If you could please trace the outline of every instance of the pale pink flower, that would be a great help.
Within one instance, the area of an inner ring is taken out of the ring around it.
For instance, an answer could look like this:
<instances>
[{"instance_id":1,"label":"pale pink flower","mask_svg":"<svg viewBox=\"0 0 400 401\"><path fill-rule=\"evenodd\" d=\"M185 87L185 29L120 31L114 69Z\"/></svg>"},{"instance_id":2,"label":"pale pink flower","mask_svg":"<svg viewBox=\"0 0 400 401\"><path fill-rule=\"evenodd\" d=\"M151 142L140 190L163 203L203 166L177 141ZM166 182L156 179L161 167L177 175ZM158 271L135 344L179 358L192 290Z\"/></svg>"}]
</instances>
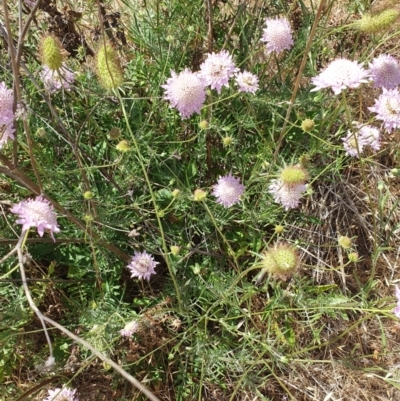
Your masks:
<instances>
[{"instance_id":1,"label":"pale pink flower","mask_svg":"<svg viewBox=\"0 0 400 401\"><path fill-rule=\"evenodd\" d=\"M369 71L372 79L374 83L374 87L383 87L387 89L393 89L399 85L400 85L400 66L398 62L395 58L390 55L383 54L373 59L371 63L369 63Z\"/></svg>"},{"instance_id":2,"label":"pale pink flower","mask_svg":"<svg viewBox=\"0 0 400 401\"><path fill-rule=\"evenodd\" d=\"M127 323L123 329L119 332L121 336L130 337L139 329L139 323L135 320L132 321Z\"/></svg>"},{"instance_id":3,"label":"pale pink flower","mask_svg":"<svg viewBox=\"0 0 400 401\"><path fill-rule=\"evenodd\" d=\"M2 149L5 144L8 140L13 140L14 138L15 128L14 130L13 124L9 123L11 124L6 125L4 124L0 124L0 149Z\"/></svg>"},{"instance_id":4,"label":"pale pink flower","mask_svg":"<svg viewBox=\"0 0 400 401\"><path fill-rule=\"evenodd\" d=\"M135 252L129 265L127 266L131 273L132 278L136 277L140 279L144 279L149 280L151 275L156 273L155 270L156 265L160 262L155 262L153 256L149 254L145 251L141 252Z\"/></svg>"},{"instance_id":5,"label":"pale pink flower","mask_svg":"<svg viewBox=\"0 0 400 401\"><path fill-rule=\"evenodd\" d=\"M221 92L222 85L228 87L229 85L228 81L238 70L233 61L231 56L228 52L224 50L219 53L212 53L208 55L205 61L201 64L200 68L200 72L205 81L206 85L210 85L211 89L216 89L218 93L222 93Z\"/></svg>"},{"instance_id":6,"label":"pale pink flower","mask_svg":"<svg viewBox=\"0 0 400 401\"><path fill-rule=\"evenodd\" d=\"M44 199L41 195L33 199L22 201L15 205L10 210L12 213L17 214L19 218L16 222L23 225L22 229L27 230L33 227L37 227L38 234L41 238L47 229L49 232L54 241L54 233L60 232L53 207L48 200Z\"/></svg>"},{"instance_id":7,"label":"pale pink flower","mask_svg":"<svg viewBox=\"0 0 400 401\"><path fill-rule=\"evenodd\" d=\"M239 87L239 91L242 92L250 92L254 94L258 89L259 88L258 83L259 81L257 76L247 71L243 71L236 74L235 79L236 79L236 83Z\"/></svg>"},{"instance_id":8,"label":"pale pink flower","mask_svg":"<svg viewBox=\"0 0 400 401\"><path fill-rule=\"evenodd\" d=\"M376 118L383 121L383 124L387 131L391 131L400 127L400 94L398 89L387 89L383 88L383 92L375 102L374 106L368 108L371 111L377 113Z\"/></svg>"},{"instance_id":9,"label":"pale pink flower","mask_svg":"<svg viewBox=\"0 0 400 401\"><path fill-rule=\"evenodd\" d=\"M61 89L70 90L75 78L75 76L73 72L67 68L64 63L61 68L57 70L52 70L45 66L42 67L41 78L46 90L51 93L53 93Z\"/></svg>"},{"instance_id":10,"label":"pale pink flower","mask_svg":"<svg viewBox=\"0 0 400 401\"><path fill-rule=\"evenodd\" d=\"M394 313L396 317L400 319L400 290L398 286L396 284L395 289L395 294L397 301L397 306L393 309L393 313Z\"/></svg>"},{"instance_id":11,"label":"pale pink flower","mask_svg":"<svg viewBox=\"0 0 400 401\"><path fill-rule=\"evenodd\" d=\"M293 45L292 30L289 21L285 18L278 18L276 19L266 18L265 23L267 27L263 29L264 32L261 41L266 42L267 53L270 53L274 51L278 53L284 50L289 49Z\"/></svg>"},{"instance_id":12,"label":"pale pink flower","mask_svg":"<svg viewBox=\"0 0 400 401\"><path fill-rule=\"evenodd\" d=\"M25 4L28 5L28 6L33 8L35 4L35 1L31 0L24 0Z\"/></svg>"},{"instance_id":13,"label":"pale pink flower","mask_svg":"<svg viewBox=\"0 0 400 401\"><path fill-rule=\"evenodd\" d=\"M180 113L182 118L188 118L194 113L200 114L200 110L204 103L206 97L204 80L202 78L199 73L193 73L187 69L186 69L177 75L174 71L171 71L171 78L168 79L166 84L161 86L166 90L164 98L170 102L170 108L175 107Z\"/></svg>"},{"instance_id":14,"label":"pale pink flower","mask_svg":"<svg viewBox=\"0 0 400 401\"><path fill-rule=\"evenodd\" d=\"M279 203L287 210L298 207L303 192L306 190L307 186L306 184L299 184L285 185L279 178L271 181L269 188L269 192L273 195L275 203Z\"/></svg>"},{"instance_id":15,"label":"pale pink flower","mask_svg":"<svg viewBox=\"0 0 400 401\"><path fill-rule=\"evenodd\" d=\"M3 81L0 84L0 125L8 125L12 122L14 118L13 107L13 92L10 88L9 90Z\"/></svg>"},{"instance_id":16,"label":"pale pink flower","mask_svg":"<svg viewBox=\"0 0 400 401\"><path fill-rule=\"evenodd\" d=\"M227 208L231 207L231 206L240 202L240 197L243 195L245 187L241 184L239 179L232 176L232 173L229 173L229 175L219 178L218 182L213 186L213 190L212 194L217 198L217 202Z\"/></svg>"},{"instance_id":17,"label":"pale pink flower","mask_svg":"<svg viewBox=\"0 0 400 401\"><path fill-rule=\"evenodd\" d=\"M344 149L346 150L346 154L353 157L359 157L362 152L363 152L364 148L367 144L367 143L359 133L360 132L353 132L349 130L347 135L343 138L342 137L343 145Z\"/></svg>"},{"instance_id":18,"label":"pale pink flower","mask_svg":"<svg viewBox=\"0 0 400 401\"><path fill-rule=\"evenodd\" d=\"M358 135L364 141L366 145L371 147L372 149L376 151L380 150L381 146L380 139L380 133L379 129L376 128L369 125L365 125L360 127Z\"/></svg>"},{"instance_id":19,"label":"pale pink flower","mask_svg":"<svg viewBox=\"0 0 400 401\"><path fill-rule=\"evenodd\" d=\"M363 83L367 83L370 75L369 71L365 70L358 62L340 58L334 60L317 76L311 79L312 82L316 87L311 90L311 92L326 88L331 88L335 95L342 93L340 92L347 88L357 88Z\"/></svg>"},{"instance_id":20,"label":"pale pink flower","mask_svg":"<svg viewBox=\"0 0 400 401\"><path fill-rule=\"evenodd\" d=\"M63 388L57 388L53 390L48 390L49 396L45 399L42 401L79 401L75 394L76 393L76 389L70 389L64 386Z\"/></svg>"}]
</instances>

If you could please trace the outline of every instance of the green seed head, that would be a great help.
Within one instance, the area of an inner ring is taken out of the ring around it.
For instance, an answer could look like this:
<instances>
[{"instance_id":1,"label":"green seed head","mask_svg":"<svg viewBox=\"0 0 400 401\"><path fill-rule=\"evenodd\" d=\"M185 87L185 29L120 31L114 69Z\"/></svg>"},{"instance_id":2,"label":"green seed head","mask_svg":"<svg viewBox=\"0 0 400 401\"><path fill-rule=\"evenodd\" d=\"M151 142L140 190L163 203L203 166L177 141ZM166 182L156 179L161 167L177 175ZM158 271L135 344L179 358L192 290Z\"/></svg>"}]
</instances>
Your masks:
<instances>
[{"instance_id":1,"label":"green seed head","mask_svg":"<svg viewBox=\"0 0 400 401\"><path fill-rule=\"evenodd\" d=\"M121 152L126 152L130 150L130 146L128 141L124 140L122 140L116 145L116 149L120 151Z\"/></svg>"},{"instance_id":2,"label":"green seed head","mask_svg":"<svg viewBox=\"0 0 400 401\"><path fill-rule=\"evenodd\" d=\"M281 172L279 177L283 184L290 185L304 184L306 181L308 177L307 170L302 167L298 165L292 165L284 168Z\"/></svg>"},{"instance_id":3,"label":"green seed head","mask_svg":"<svg viewBox=\"0 0 400 401\"><path fill-rule=\"evenodd\" d=\"M350 262L354 263L358 262L359 258L359 257L358 253L354 252L348 254L348 258Z\"/></svg>"},{"instance_id":4,"label":"green seed head","mask_svg":"<svg viewBox=\"0 0 400 401\"><path fill-rule=\"evenodd\" d=\"M206 199L207 194L208 193L201 189L196 189L194 192L194 200L197 201L202 201Z\"/></svg>"},{"instance_id":5,"label":"green seed head","mask_svg":"<svg viewBox=\"0 0 400 401\"><path fill-rule=\"evenodd\" d=\"M119 62L118 55L115 49L109 44L105 44L100 47L97 53L96 58L96 70L99 81L102 86L106 89L111 89L119 87L123 83L124 79L122 70Z\"/></svg>"},{"instance_id":6,"label":"green seed head","mask_svg":"<svg viewBox=\"0 0 400 401\"><path fill-rule=\"evenodd\" d=\"M209 127L209 122L206 120L202 120L199 124L199 128L202 129L208 129Z\"/></svg>"},{"instance_id":7,"label":"green seed head","mask_svg":"<svg viewBox=\"0 0 400 401\"><path fill-rule=\"evenodd\" d=\"M66 54L67 54L60 41L56 37L51 35L47 35L42 38L40 44L40 55L42 63L47 66L51 70L59 70L62 66Z\"/></svg>"},{"instance_id":8,"label":"green seed head","mask_svg":"<svg viewBox=\"0 0 400 401\"><path fill-rule=\"evenodd\" d=\"M180 247L178 246L171 246L171 248L170 249L172 254L176 256L177 255L180 253Z\"/></svg>"},{"instance_id":9,"label":"green seed head","mask_svg":"<svg viewBox=\"0 0 400 401\"><path fill-rule=\"evenodd\" d=\"M339 245L343 248L346 249L347 249L351 248L352 244L352 239L346 236L340 236L338 240Z\"/></svg>"},{"instance_id":10,"label":"green seed head","mask_svg":"<svg viewBox=\"0 0 400 401\"><path fill-rule=\"evenodd\" d=\"M281 225L276 225L274 230L276 234L280 234L284 232L284 227Z\"/></svg>"},{"instance_id":11,"label":"green seed head","mask_svg":"<svg viewBox=\"0 0 400 401\"><path fill-rule=\"evenodd\" d=\"M269 272L271 274L283 278L290 276L294 273L297 268L299 264L299 257L295 248L289 245L280 243L276 245L273 249L268 250L264 255L263 259L261 263L263 271Z\"/></svg>"},{"instance_id":12,"label":"green seed head","mask_svg":"<svg viewBox=\"0 0 400 401\"><path fill-rule=\"evenodd\" d=\"M89 200L93 198L94 194L93 196L93 192L89 191L85 191L83 195L83 196L85 200Z\"/></svg>"},{"instance_id":13,"label":"green seed head","mask_svg":"<svg viewBox=\"0 0 400 401\"><path fill-rule=\"evenodd\" d=\"M314 121L310 119L306 119L302 121L301 127L304 132L311 132L313 129L315 125Z\"/></svg>"},{"instance_id":14,"label":"green seed head","mask_svg":"<svg viewBox=\"0 0 400 401\"><path fill-rule=\"evenodd\" d=\"M226 147L230 146L233 142L233 141L232 137L228 136L227 136L223 138L223 145Z\"/></svg>"},{"instance_id":15,"label":"green seed head","mask_svg":"<svg viewBox=\"0 0 400 401\"><path fill-rule=\"evenodd\" d=\"M391 8L383 11L378 14L373 15L369 14L365 14L361 19L355 22L355 28L363 32L372 34L384 31L392 26L400 16L400 12L398 10Z\"/></svg>"}]
</instances>

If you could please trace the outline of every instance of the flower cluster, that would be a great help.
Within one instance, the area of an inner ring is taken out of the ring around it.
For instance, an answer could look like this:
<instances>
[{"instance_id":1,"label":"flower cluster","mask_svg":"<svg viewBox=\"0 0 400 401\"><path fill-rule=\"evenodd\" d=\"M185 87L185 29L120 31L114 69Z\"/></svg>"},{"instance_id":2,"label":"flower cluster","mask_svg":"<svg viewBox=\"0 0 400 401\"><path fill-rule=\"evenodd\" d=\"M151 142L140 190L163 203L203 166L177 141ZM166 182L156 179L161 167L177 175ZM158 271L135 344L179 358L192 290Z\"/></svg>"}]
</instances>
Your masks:
<instances>
[{"instance_id":1,"label":"flower cluster","mask_svg":"<svg viewBox=\"0 0 400 401\"><path fill-rule=\"evenodd\" d=\"M79 401L75 394L76 393L76 389L70 389L64 386L63 388L57 388L53 390L48 390L48 392L49 396L42 401Z\"/></svg>"},{"instance_id":2,"label":"flower cluster","mask_svg":"<svg viewBox=\"0 0 400 401\"><path fill-rule=\"evenodd\" d=\"M23 225L22 229L27 230L32 227L36 227L39 235L41 238L43 235L45 230L48 230L54 241L54 233L60 232L53 207L48 201L41 196L39 196L34 199L29 199L25 201L22 201L15 205L10 210L12 213L17 214L19 218L16 222Z\"/></svg>"},{"instance_id":3,"label":"flower cluster","mask_svg":"<svg viewBox=\"0 0 400 401\"><path fill-rule=\"evenodd\" d=\"M290 48L293 44L292 32L289 21L285 18L280 18L274 19L266 18L265 22L266 26L263 30L263 35L260 41L266 42L266 48L268 54L274 51L278 53Z\"/></svg>"},{"instance_id":4,"label":"flower cluster","mask_svg":"<svg viewBox=\"0 0 400 401\"><path fill-rule=\"evenodd\" d=\"M380 137L380 132L377 128L367 125L362 126L361 124L356 123L356 127L359 129L356 132L348 131L348 133L342 140L344 149L346 150L346 154L353 157L358 157L363 151L365 147L369 146L372 150L377 151L381 148Z\"/></svg>"},{"instance_id":5,"label":"flower cluster","mask_svg":"<svg viewBox=\"0 0 400 401\"><path fill-rule=\"evenodd\" d=\"M196 72L192 72L187 68L178 74L174 71L171 71L171 77L167 79L166 84L160 86L165 90L164 99L169 100L171 108L176 108L183 119L188 118L194 113L200 114L200 111L206 99L206 88L208 85L211 89L215 89L219 95L224 87L228 87L230 78L235 77L236 85L239 85L239 92L246 92L255 93L258 89L258 78L253 74L247 71L239 72L230 54L225 50L218 53L212 53L207 55L207 57L200 67L200 71Z\"/></svg>"},{"instance_id":6,"label":"flower cluster","mask_svg":"<svg viewBox=\"0 0 400 401\"><path fill-rule=\"evenodd\" d=\"M224 206L225 208L229 208L235 204L239 203L240 199L244 192L245 187L241 184L239 179L234 177L229 172L228 176L220 177L217 183L213 186L213 190L212 194L217 198L217 202Z\"/></svg>"},{"instance_id":7,"label":"flower cluster","mask_svg":"<svg viewBox=\"0 0 400 401\"><path fill-rule=\"evenodd\" d=\"M155 273L155 266L160 262L155 262L153 256L149 254L145 251L141 252L135 252L129 265L127 266L131 273L132 278L136 277L142 279L150 280L151 275Z\"/></svg>"},{"instance_id":8,"label":"flower cluster","mask_svg":"<svg viewBox=\"0 0 400 401\"><path fill-rule=\"evenodd\" d=\"M14 134L15 130L13 126L14 117L13 108L13 91L7 88L7 87L4 82L0 82L0 150L9 139L14 139Z\"/></svg>"},{"instance_id":9,"label":"flower cluster","mask_svg":"<svg viewBox=\"0 0 400 401\"><path fill-rule=\"evenodd\" d=\"M363 83L367 83L371 73L363 68L362 65L357 62L342 58L334 60L318 75L311 80L315 88L312 89L311 92L326 88L331 88L335 95L342 93L340 92L347 88L357 88Z\"/></svg>"},{"instance_id":10,"label":"flower cluster","mask_svg":"<svg viewBox=\"0 0 400 401\"><path fill-rule=\"evenodd\" d=\"M269 191L273 196L275 202L280 204L287 210L298 207L302 195L307 187L305 183L308 177L307 171L299 165L292 165L284 168L281 172L279 177L271 181L269 188Z\"/></svg>"}]
</instances>

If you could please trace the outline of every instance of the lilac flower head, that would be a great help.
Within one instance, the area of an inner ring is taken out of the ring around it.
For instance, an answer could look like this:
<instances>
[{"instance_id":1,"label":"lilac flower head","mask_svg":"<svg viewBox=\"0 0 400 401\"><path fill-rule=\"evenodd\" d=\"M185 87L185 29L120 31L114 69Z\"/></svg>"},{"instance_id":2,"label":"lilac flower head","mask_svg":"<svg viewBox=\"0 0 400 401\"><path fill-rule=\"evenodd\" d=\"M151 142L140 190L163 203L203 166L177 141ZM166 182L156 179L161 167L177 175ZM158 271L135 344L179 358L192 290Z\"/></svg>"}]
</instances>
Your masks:
<instances>
[{"instance_id":1,"label":"lilac flower head","mask_svg":"<svg viewBox=\"0 0 400 401\"><path fill-rule=\"evenodd\" d=\"M392 131L392 130L400 127L400 92L396 89L388 89L383 88L383 92L375 102L374 106L368 108L371 111L377 113L376 118L383 121L383 124L387 131Z\"/></svg>"},{"instance_id":2,"label":"lilac flower head","mask_svg":"<svg viewBox=\"0 0 400 401\"><path fill-rule=\"evenodd\" d=\"M127 323L123 329L119 332L121 336L130 337L139 329L139 323L135 320L132 321Z\"/></svg>"},{"instance_id":3,"label":"lilac flower head","mask_svg":"<svg viewBox=\"0 0 400 401\"><path fill-rule=\"evenodd\" d=\"M222 51L219 53L212 53L208 55L205 61L201 64L200 68L200 72L205 81L206 85L210 85L211 89L216 89L218 93L221 93L222 86L229 86L228 81L238 70L234 63L230 54L226 51Z\"/></svg>"},{"instance_id":4,"label":"lilac flower head","mask_svg":"<svg viewBox=\"0 0 400 401\"><path fill-rule=\"evenodd\" d=\"M393 89L400 84L400 66L398 62L395 58L390 55L383 54L373 59L371 63L369 63L369 71L372 79L374 83L374 88L381 87L388 89Z\"/></svg>"},{"instance_id":5,"label":"lilac flower head","mask_svg":"<svg viewBox=\"0 0 400 401\"><path fill-rule=\"evenodd\" d=\"M138 277L139 279L143 279L150 280L151 275L156 273L155 270L156 265L160 262L155 262L153 256L149 254L145 251L141 252L135 252L129 265L127 266L131 273L131 278Z\"/></svg>"},{"instance_id":6,"label":"lilac flower head","mask_svg":"<svg viewBox=\"0 0 400 401\"><path fill-rule=\"evenodd\" d=\"M52 70L45 65L42 67L41 78L45 87L48 92L53 93L61 89L70 90L71 86L74 81L75 77L74 73L70 70L64 64L61 68L57 70Z\"/></svg>"},{"instance_id":7,"label":"lilac flower head","mask_svg":"<svg viewBox=\"0 0 400 401\"><path fill-rule=\"evenodd\" d=\"M170 102L170 108L175 107L180 113L182 118L188 118L194 113L200 114L200 110L205 100L206 95L205 90L205 84L201 76L197 73L193 73L187 69L186 69L177 75L174 71L171 71L171 78L168 79L166 84L161 86L166 90L164 98Z\"/></svg>"},{"instance_id":8,"label":"lilac flower head","mask_svg":"<svg viewBox=\"0 0 400 401\"><path fill-rule=\"evenodd\" d=\"M13 213L16 214L20 217L16 222L23 225L22 229L27 230L32 227L37 227L38 234L41 238L44 234L44 230L48 230L54 241L54 233L60 232L56 219L56 215L52 206L49 201L48 201L41 196L39 196L34 199L29 199L25 201L22 201L15 205L9 210Z\"/></svg>"},{"instance_id":9,"label":"lilac flower head","mask_svg":"<svg viewBox=\"0 0 400 401\"><path fill-rule=\"evenodd\" d=\"M359 157L362 152L363 152L364 148L368 143L362 135L360 135L360 132L353 132L349 130L347 135L343 138L342 137L343 145L343 146L346 152L346 154L352 157Z\"/></svg>"},{"instance_id":10,"label":"lilac flower head","mask_svg":"<svg viewBox=\"0 0 400 401\"><path fill-rule=\"evenodd\" d=\"M10 88L9 90L3 81L0 84L0 124L4 125L8 125L12 122L14 118L13 109L13 92Z\"/></svg>"},{"instance_id":11,"label":"lilac flower head","mask_svg":"<svg viewBox=\"0 0 400 401\"><path fill-rule=\"evenodd\" d=\"M280 18L274 19L266 18L265 23L267 27L263 29L264 32L261 41L266 42L266 48L268 53L275 51L278 53L282 51L290 48L293 44L292 32L289 21L285 18Z\"/></svg>"},{"instance_id":12,"label":"lilac flower head","mask_svg":"<svg viewBox=\"0 0 400 401\"><path fill-rule=\"evenodd\" d=\"M285 185L279 178L272 181L269 187L269 192L273 195L275 203L279 203L287 210L298 207L302 193L306 190L307 184L301 184Z\"/></svg>"},{"instance_id":13,"label":"lilac flower head","mask_svg":"<svg viewBox=\"0 0 400 401\"><path fill-rule=\"evenodd\" d=\"M11 139L12 141L14 138L15 129L14 129L12 124L11 123L7 125L3 124L0 124L0 149L2 149L6 142Z\"/></svg>"},{"instance_id":14,"label":"lilac flower head","mask_svg":"<svg viewBox=\"0 0 400 401\"><path fill-rule=\"evenodd\" d=\"M66 387L62 387L64 388L57 388L53 390L48 390L49 396L45 399L42 401L79 401L77 397L75 396L76 390L76 389L73 390Z\"/></svg>"},{"instance_id":15,"label":"lilac flower head","mask_svg":"<svg viewBox=\"0 0 400 401\"><path fill-rule=\"evenodd\" d=\"M398 286L396 284L395 291L395 295L397 299L397 306L393 309L393 313L394 313L396 317L400 319L400 290Z\"/></svg>"},{"instance_id":16,"label":"lilac flower head","mask_svg":"<svg viewBox=\"0 0 400 401\"><path fill-rule=\"evenodd\" d=\"M213 186L213 190L212 194L217 198L217 202L224 206L226 208L228 208L235 204L240 202L240 197L243 195L245 187L241 184L239 179L232 176L232 173L229 173L229 175L219 178L218 182Z\"/></svg>"},{"instance_id":17,"label":"lilac flower head","mask_svg":"<svg viewBox=\"0 0 400 401\"><path fill-rule=\"evenodd\" d=\"M358 123L359 129L359 131L358 136L364 141L366 145L371 147L372 149L376 151L380 150L381 146L380 139L380 131L376 128L369 125L360 126Z\"/></svg>"},{"instance_id":18,"label":"lilac flower head","mask_svg":"<svg viewBox=\"0 0 400 401\"><path fill-rule=\"evenodd\" d=\"M370 75L369 71L365 70L358 62L340 58L334 60L317 76L311 79L312 82L316 87L311 90L311 92L326 88L331 88L335 95L342 93L340 92L347 88L357 88L363 83L367 83Z\"/></svg>"},{"instance_id":19,"label":"lilac flower head","mask_svg":"<svg viewBox=\"0 0 400 401\"><path fill-rule=\"evenodd\" d=\"M239 92L249 92L254 94L258 89L259 88L258 84L258 80L259 81L257 76L247 71L243 71L236 74L236 83L239 87Z\"/></svg>"}]
</instances>

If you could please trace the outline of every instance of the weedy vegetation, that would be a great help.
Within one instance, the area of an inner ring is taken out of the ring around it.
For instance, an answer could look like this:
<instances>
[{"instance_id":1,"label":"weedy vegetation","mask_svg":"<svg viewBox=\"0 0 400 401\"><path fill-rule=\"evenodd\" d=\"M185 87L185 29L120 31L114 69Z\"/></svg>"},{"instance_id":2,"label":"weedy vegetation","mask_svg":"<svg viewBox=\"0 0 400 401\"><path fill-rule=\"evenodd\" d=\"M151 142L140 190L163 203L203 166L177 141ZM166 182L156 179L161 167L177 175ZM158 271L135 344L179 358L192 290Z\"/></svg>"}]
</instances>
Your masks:
<instances>
[{"instance_id":1,"label":"weedy vegetation","mask_svg":"<svg viewBox=\"0 0 400 401\"><path fill-rule=\"evenodd\" d=\"M396 1L270 0L190 0L2 0L0 12L0 400L90 401L167 400L247 401L320 400L400 400L400 293L399 284L400 98L400 8Z\"/></svg>"}]
</instances>

